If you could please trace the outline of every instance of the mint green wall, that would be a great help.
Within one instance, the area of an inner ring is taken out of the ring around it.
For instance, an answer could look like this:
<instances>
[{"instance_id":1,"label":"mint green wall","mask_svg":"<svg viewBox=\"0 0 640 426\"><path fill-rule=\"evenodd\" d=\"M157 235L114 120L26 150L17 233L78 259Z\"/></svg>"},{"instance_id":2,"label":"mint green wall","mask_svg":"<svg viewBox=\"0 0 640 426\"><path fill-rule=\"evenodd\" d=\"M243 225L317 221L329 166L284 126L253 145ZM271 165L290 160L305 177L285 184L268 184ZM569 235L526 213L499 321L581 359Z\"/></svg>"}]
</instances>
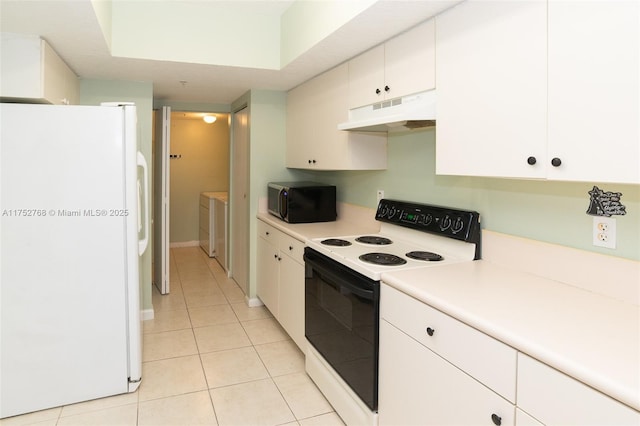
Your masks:
<instances>
[{"instance_id":1,"label":"mint green wall","mask_svg":"<svg viewBox=\"0 0 640 426\"><path fill-rule=\"evenodd\" d=\"M139 148L147 160L150 175L152 175L152 123L153 87L151 82L108 81L100 80L80 79L80 105L98 105L102 102L124 101L135 103L137 107L139 131ZM149 310L153 308L151 298L151 280L152 250L153 244L150 240L149 247L141 260L142 305L144 310ZM154 205L150 199L150 206Z\"/></svg>"},{"instance_id":2,"label":"mint green wall","mask_svg":"<svg viewBox=\"0 0 640 426\"><path fill-rule=\"evenodd\" d=\"M246 291L249 298L256 298L256 248L257 234L256 217L259 207L259 197L265 197L268 182L276 180L286 180L294 178L295 172L285 168L286 138L286 92L261 90L252 90L246 93L232 104L232 111L237 111L244 106L248 106L249 122L249 150L250 154L249 165L249 198L250 202L248 220L250 245L249 250L249 287ZM231 221L234 221L233 206L231 206ZM232 236L231 245L239 242L234 241Z\"/></svg>"},{"instance_id":3,"label":"mint green wall","mask_svg":"<svg viewBox=\"0 0 640 426\"><path fill-rule=\"evenodd\" d=\"M388 152L388 169L384 171L310 172L297 172L296 176L338 185L338 200L372 208L376 207L376 189L384 189L385 197L478 210L481 214L483 228L490 230L629 259L640 260L640 185L601 184L596 182L577 183L449 176L435 176L435 128L393 135L389 137ZM617 224L617 249L609 249L592 246L592 217L585 213L589 205L589 192L595 184L604 191L621 192L627 215L615 216Z\"/></svg>"}]
</instances>

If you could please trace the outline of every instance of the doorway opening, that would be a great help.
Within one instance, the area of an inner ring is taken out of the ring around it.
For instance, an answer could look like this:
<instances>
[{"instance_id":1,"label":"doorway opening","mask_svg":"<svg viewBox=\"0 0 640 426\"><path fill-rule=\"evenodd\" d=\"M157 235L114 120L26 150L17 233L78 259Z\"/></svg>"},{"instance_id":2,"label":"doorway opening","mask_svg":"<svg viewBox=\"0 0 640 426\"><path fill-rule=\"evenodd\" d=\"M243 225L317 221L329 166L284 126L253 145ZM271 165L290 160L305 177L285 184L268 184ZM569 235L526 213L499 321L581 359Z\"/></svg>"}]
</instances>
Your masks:
<instances>
[{"instance_id":1,"label":"doorway opening","mask_svg":"<svg viewBox=\"0 0 640 426\"><path fill-rule=\"evenodd\" d=\"M178 247L199 246L201 242L201 229L200 194L204 192L229 193L230 133L230 113L178 111L171 111L171 107L164 107L154 113L154 231L153 282L161 294L168 294L170 290L170 247Z\"/></svg>"}]
</instances>

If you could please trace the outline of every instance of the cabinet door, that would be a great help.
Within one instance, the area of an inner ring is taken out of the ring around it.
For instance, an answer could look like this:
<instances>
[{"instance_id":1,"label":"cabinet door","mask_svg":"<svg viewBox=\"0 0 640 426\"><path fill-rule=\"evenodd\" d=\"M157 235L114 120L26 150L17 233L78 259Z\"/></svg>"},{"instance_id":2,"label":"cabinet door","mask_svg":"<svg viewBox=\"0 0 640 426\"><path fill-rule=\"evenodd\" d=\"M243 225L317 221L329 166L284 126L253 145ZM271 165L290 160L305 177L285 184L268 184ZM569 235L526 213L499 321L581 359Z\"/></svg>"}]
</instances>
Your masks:
<instances>
[{"instance_id":1,"label":"cabinet door","mask_svg":"<svg viewBox=\"0 0 640 426\"><path fill-rule=\"evenodd\" d=\"M347 121L348 115L347 97L348 69L345 63L312 79L289 92L287 98L287 146L286 167L321 170L361 170L386 169L386 150L387 138L386 134L370 134L341 131L337 129L338 124Z\"/></svg>"},{"instance_id":2,"label":"cabinet door","mask_svg":"<svg viewBox=\"0 0 640 426\"><path fill-rule=\"evenodd\" d=\"M516 408L516 426L542 426L544 425L525 412L518 408Z\"/></svg>"},{"instance_id":3,"label":"cabinet door","mask_svg":"<svg viewBox=\"0 0 640 426\"><path fill-rule=\"evenodd\" d=\"M435 87L435 20L432 19L388 41L385 45L385 86L390 88L385 93L386 98L394 98L436 88Z\"/></svg>"},{"instance_id":4,"label":"cabinet door","mask_svg":"<svg viewBox=\"0 0 640 426\"><path fill-rule=\"evenodd\" d=\"M352 59L348 62L349 76L349 84L348 88L349 98L349 109L355 108L381 101L385 98L385 93L384 89L385 83L384 65L385 55L385 49L384 45L380 45Z\"/></svg>"},{"instance_id":5,"label":"cabinet door","mask_svg":"<svg viewBox=\"0 0 640 426\"><path fill-rule=\"evenodd\" d=\"M640 40L639 25L640 3L636 1L611 1L602 0L577 2L563 1L549 1L549 157L559 157L562 161L561 167L550 167L548 175L549 179L606 182L640 183L640 125L639 92L640 88L639 49Z\"/></svg>"},{"instance_id":6,"label":"cabinet door","mask_svg":"<svg viewBox=\"0 0 640 426\"><path fill-rule=\"evenodd\" d=\"M304 332L304 306L305 302L304 297L304 265L299 263L288 255L283 254L280 263L279 311L278 319L280 323L300 349L304 352L306 347Z\"/></svg>"},{"instance_id":7,"label":"cabinet door","mask_svg":"<svg viewBox=\"0 0 640 426\"><path fill-rule=\"evenodd\" d=\"M349 159L347 140L347 133L337 130L338 123L346 121L348 109L346 105L347 75L347 65L343 64L315 78L288 92L287 105L287 167L318 169L344 169Z\"/></svg>"},{"instance_id":8,"label":"cabinet door","mask_svg":"<svg viewBox=\"0 0 640 426\"><path fill-rule=\"evenodd\" d=\"M554 425L636 425L640 425L640 413L623 404L564 374L526 355L518 353L518 406L545 424Z\"/></svg>"},{"instance_id":9,"label":"cabinet door","mask_svg":"<svg viewBox=\"0 0 640 426\"><path fill-rule=\"evenodd\" d=\"M257 261L257 295L273 315L277 318L279 306L278 304L279 280L279 260L280 256L277 246L269 242L260 236L257 240L257 248L258 252Z\"/></svg>"},{"instance_id":10,"label":"cabinet door","mask_svg":"<svg viewBox=\"0 0 640 426\"><path fill-rule=\"evenodd\" d=\"M403 425L492 425L492 415L500 417L501 425L514 425L515 407L514 406L471 377L382 319L380 326L379 413L379 424L392 426Z\"/></svg>"},{"instance_id":11,"label":"cabinet door","mask_svg":"<svg viewBox=\"0 0 640 426\"><path fill-rule=\"evenodd\" d=\"M438 91L437 110L437 126L436 173L441 174L539 178L545 177L547 89L546 1L498 1L468 0L436 17L436 83ZM528 165L528 157L536 157L536 165Z\"/></svg>"},{"instance_id":12,"label":"cabinet door","mask_svg":"<svg viewBox=\"0 0 640 426\"><path fill-rule=\"evenodd\" d=\"M60 57L56 53L47 42L43 42L42 47L43 57L42 61L43 65L43 97L53 104L59 104L63 105L74 104L78 103L78 93L79 91L77 77Z\"/></svg>"}]
</instances>

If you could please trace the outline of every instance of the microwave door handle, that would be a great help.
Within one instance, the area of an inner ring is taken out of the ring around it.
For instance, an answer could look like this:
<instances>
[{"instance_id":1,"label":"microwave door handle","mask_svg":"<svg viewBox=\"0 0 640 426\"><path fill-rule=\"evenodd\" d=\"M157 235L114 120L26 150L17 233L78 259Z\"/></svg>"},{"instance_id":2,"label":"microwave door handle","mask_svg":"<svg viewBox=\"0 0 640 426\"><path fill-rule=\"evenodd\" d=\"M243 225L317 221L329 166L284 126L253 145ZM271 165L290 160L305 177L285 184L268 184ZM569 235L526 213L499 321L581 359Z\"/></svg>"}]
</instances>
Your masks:
<instances>
[{"instance_id":1,"label":"microwave door handle","mask_svg":"<svg viewBox=\"0 0 640 426\"><path fill-rule=\"evenodd\" d=\"M280 216L284 220L287 215L287 203L285 198L286 196L286 191L284 188L280 190L279 197L279 204L278 208Z\"/></svg>"}]
</instances>

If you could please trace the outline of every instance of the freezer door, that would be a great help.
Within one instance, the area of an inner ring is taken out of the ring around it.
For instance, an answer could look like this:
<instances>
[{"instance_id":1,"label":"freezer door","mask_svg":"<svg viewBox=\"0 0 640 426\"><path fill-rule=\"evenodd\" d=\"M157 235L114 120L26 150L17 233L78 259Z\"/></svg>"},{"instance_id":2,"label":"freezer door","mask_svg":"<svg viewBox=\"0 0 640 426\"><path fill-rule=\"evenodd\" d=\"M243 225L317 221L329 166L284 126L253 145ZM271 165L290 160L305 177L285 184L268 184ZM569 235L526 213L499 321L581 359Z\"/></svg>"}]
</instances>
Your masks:
<instances>
[{"instance_id":1,"label":"freezer door","mask_svg":"<svg viewBox=\"0 0 640 426\"><path fill-rule=\"evenodd\" d=\"M127 328L129 288L139 289L137 266L137 231L130 240L129 215L137 216L137 204L129 205L127 186L137 187L127 179L125 169L127 153L123 136L125 131L122 108L0 104L1 216L1 313L0 417L127 392L128 384L129 338L136 339ZM133 167L135 172L136 162L134 145ZM132 249L136 257L127 256Z\"/></svg>"}]
</instances>

